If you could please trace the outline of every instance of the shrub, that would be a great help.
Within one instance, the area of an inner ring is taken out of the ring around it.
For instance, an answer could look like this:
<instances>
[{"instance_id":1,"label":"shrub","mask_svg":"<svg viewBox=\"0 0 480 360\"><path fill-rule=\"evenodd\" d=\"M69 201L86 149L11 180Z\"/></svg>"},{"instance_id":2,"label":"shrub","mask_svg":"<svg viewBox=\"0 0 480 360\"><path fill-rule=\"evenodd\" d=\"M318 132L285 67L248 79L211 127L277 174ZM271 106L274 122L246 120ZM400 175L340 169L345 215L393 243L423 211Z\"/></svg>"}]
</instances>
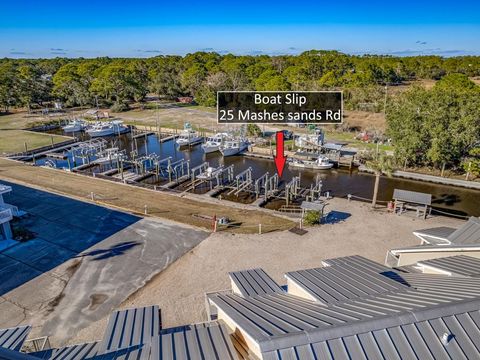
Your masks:
<instances>
[{"instance_id":1,"label":"shrub","mask_svg":"<svg viewBox=\"0 0 480 360\"><path fill-rule=\"evenodd\" d=\"M118 102L113 104L110 109L113 112L122 112L128 110L128 104L122 102Z\"/></svg>"},{"instance_id":2,"label":"shrub","mask_svg":"<svg viewBox=\"0 0 480 360\"><path fill-rule=\"evenodd\" d=\"M321 212L317 211L310 210L305 213L303 220L304 224L309 225L315 225L320 223L320 213Z\"/></svg>"}]
</instances>

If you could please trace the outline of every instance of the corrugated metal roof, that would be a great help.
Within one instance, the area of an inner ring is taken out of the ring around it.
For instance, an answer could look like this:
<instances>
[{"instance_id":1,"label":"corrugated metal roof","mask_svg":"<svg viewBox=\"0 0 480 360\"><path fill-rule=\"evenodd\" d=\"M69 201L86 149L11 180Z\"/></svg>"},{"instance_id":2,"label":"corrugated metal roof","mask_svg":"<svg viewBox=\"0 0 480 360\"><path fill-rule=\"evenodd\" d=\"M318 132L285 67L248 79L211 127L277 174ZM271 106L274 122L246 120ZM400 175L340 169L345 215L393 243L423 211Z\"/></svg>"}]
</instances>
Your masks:
<instances>
[{"instance_id":1,"label":"corrugated metal roof","mask_svg":"<svg viewBox=\"0 0 480 360\"><path fill-rule=\"evenodd\" d=\"M162 331L162 335L156 336L152 344L151 357L152 360L178 360L182 359L201 360L238 360L237 354L225 325L219 322L212 323L200 324L189 326L169 332L170 331Z\"/></svg>"},{"instance_id":2,"label":"corrugated metal roof","mask_svg":"<svg viewBox=\"0 0 480 360\"><path fill-rule=\"evenodd\" d=\"M357 255L349 256L328 259L321 262L323 266L332 266L336 265L340 266L347 265L355 266L359 271L370 271L378 273L382 273L384 272L391 271L391 268L385 266L373 261L361 256Z\"/></svg>"},{"instance_id":3,"label":"corrugated metal roof","mask_svg":"<svg viewBox=\"0 0 480 360\"><path fill-rule=\"evenodd\" d=\"M399 189L394 189L393 198L394 199L400 201L415 203L425 205L431 205L431 203L432 195L430 194L418 192Z\"/></svg>"},{"instance_id":4,"label":"corrugated metal roof","mask_svg":"<svg viewBox=\"0 0 480 360\"><path fill-rule=\"evenodd\" d=\"M400 275L404 281L414 288L426 291L433 291L438 294L453 297L458 296L459 300L463 299L480 297L480 278L471 278L453 277L445 275L428 274L418 273L403 273Z\"/></svg>"},{"instance_id":5,"label":"corrugated metal roof","mask_svg":"<svg viewBox=\"0 0 480 360\"><path fill-rule=\"evenodd\" d=\"M4 329L0 329L0 346L11 350L15 350L19 351L27 337L31 329L31 326L21 326L19 327L10 328Z\"/></svg>"},{"instance_id":6,"label":"corrugated metal roof","mask_svg":"<svg viewBox=\"0 0 480 360\"><path fill-rule=\"evenodd\" d=\"M246 270L234 272L230 272L229 275L230 278L234 283L242 296L252 296L261 294L280 293L284 292L282 288L261 268Z\"/></svg>"},{"instance_id":7,"label":"corrugated metal roof","mask_svg":"<svg viewBox=\"0 0 480 360\"><path fill-rule=\"evenodd\" d=\"M103 353L100 352L100 345L99 341L94 343L86 343L62 348L45 350L46 351L28 354L42 360L150 360L150 344L135 345L130 347L117 349Z\"/></svg>"},{"instance_id":8,"label":"corrugated metal roof","mask_svg":"<svg viewBox=\"0 0 480 360\"><path fill-rule=\"evenodd\" d=\"M351 333L352 335L361 331L372 330L399 325L408 320L413 322L421 318L420 314L423 310L429 317L437 317L447 313L453 309L446 309L450 305L456 309L459 301L472 299L471 294L464 294L457 292L452 294L442 293L428 289L422 290L410 289L396 293L389 293L350 300L340 303L323 305L294 296L286 294L274 294L245 298L232 294L221 294L210 297L211 301L230 317L239 327L258 343L263 350L271 350L284 347L307 344L313 341L323 341L333 336L337 337ZM466 303L474 309L480 308L480 301Z\"/></svg>"},{"instance_id":9,"label":"corrugated metal roof","mask_svg":"<svg viewBox=\"0 0 480 360\"><path fill-rule=\"evenodd\" d=\"M459 228L449 236L448 240L454 244L480 244L480 219L475 217L470 217L468 221Z\"/></svg>"},{"instance_id":10,"label":"corrugated metal roof","mask_svg":"<svg viewBox=\"0 0 480 360\"><path fill-rule=\"evenodd\" d=\"M306 345L287 348L269 352L263 354L263 360L304 360L383 359L387 360L396 359L415 359L422 360L445 359L480 359L480 314L478 310L433 319L374 331L367 332ZM446 332L449 336L447 344L442 342L442 337Z\"/></svg>"},{"instance_id":11,"label":"corrugated metal roof","mask_svg":"<svg viewBox=\"0 0 480 360\"><path fill-rule=\"evenodd\" d=\"M416 263L418 265L432 269L438 271L444 272L453 276L459 276L472 277L480 275L480 259L469 256L463 255L458 255L456 256L452 256L421 261Z\"/></svg>"},{"instance_id":12,"label":"corrugated metal roof","mask_svg":"<svg viewBox=\"0 0 480 360\"><path fill-rule=\"evenodd\" d=\"M286 278L293 282L300 287L314 298L325 303L331 303L364 296L401 290L407 287L398 282L369 269L361 268L352 264L350 261L345 263L319 268L289 272L285 274Z\"/></svg>"},{"instance_id":13,"label":"corrugated metal roof","mask_svg":"<svg viewBox=\"0 0 480 360\"><path fill-rule=\"evenodd\" d=\"M139 308L117 311L111 315L102 341L100 345L100 353L104 354L110 351L133 346L150 343L153 337L159 334L160 326L160 315L158 306L150 306Z\"/></svg>"},{"instance_id":14,"label":"corrugated metal roof","mask_svg":"<svg viewBox=\"0 0 480 360\"><path fill-rule=\"evenodd\" d=\"M448 237L457 230L450 227L441 226L441 227L430 228L417 230L413 232L414 235L429 242L433 244L440 243L440 244L449 243Z\"/></svg>"},{"instance_id":15,"label":"corrugated metal roof","mask_svg":"<svg viewBox=\"0 0 480 360\"><path fill-rule=\"evenodd\" d=\"M39 352L29 354L43 360L80 360L92 358L98 354L99 350L99 342L95 342L93 343L88 343L60 348L54 349L50 349Z\"/></svg>"}]
</instances>

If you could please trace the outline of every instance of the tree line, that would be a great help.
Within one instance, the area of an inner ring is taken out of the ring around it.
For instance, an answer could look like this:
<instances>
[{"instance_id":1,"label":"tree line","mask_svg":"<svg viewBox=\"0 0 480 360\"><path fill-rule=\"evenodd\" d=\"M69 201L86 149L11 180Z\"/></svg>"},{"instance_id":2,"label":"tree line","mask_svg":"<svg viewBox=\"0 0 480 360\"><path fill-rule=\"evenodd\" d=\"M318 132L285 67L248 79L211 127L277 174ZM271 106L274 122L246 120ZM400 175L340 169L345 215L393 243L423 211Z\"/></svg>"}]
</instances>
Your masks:
<instances>
[{"instance_id":1,"label":"tree line","mask_svg":"<svg viewBox=\"0 0 480 360\"><path fill-rule=\"evenodd\" d=\"M362 109L372 111L385 111L387 120L387 135L391 137L395 146L395 157L398 162L412 166L456 167L480 176L480 87L471 81L470 77L480 76L480 57L470 56L446 58L434 56L399 57L370 55L358 56L348 55L335 51L311 50L298 55L268 56L248 56L222 55L211 52L198 52L184 56L159 56L145 59L121 58L69 59L65 58L45 59L0 59L0 105L6 113L12 107L40 108L50 101L60 101L67 107L97 105L119 111L127 109L130 103L143 101L152 93L166 99L174 99L180 96L193 96L200 105L215 106L217 90L344 90L345 109ZM385 87L422 79L440 80L430 89L416 85L386 98Z\"/></svg>"},{"instance_id":2,"label":"tree line","mask_svg":"<svg viewBox=\"0 0 480 360\"><path fill-rule=\"evenodd\" d=\"M466 172L480 177L480 87L473 82L465 74L451 74L444 77L430 89L419 86L414 86L389 101L386 116L388 128L388 133L395 145L395 157L400 163L412 166L432 166L438 168L462 168Z\"/></svg>"},{"instance_id":3,"label":"tree line","mask_svg":"<svg viewBox=\"0 0 480 360\"><path fill-rule=\"evenodd\" d=\"M181 96L194 96L197 103L207 106L215 106L216 92L220 90L317 90L343 88L347 109L357 109L363 104L371 104L368 110L379 111L383 109L383 87L417 79L440 79L448 74L459 73L469 76L480 76L480 57L470 56L447 58L432 56L400 57L368 55L360 56L347 55L336 51L311 50L298 55L268 56L248 56L222 55L211 52L198 52L182 56L159 56L146 59L122 58L69 59L65 58L45 59L0 59L0 105L6 111L11 107L42 107L47 101L61 101L67 106L88 106L96 105L113 107L115 111L125 109L131 101L142 102L150 92L169 99Z\"/></svg>"}]
</instances>

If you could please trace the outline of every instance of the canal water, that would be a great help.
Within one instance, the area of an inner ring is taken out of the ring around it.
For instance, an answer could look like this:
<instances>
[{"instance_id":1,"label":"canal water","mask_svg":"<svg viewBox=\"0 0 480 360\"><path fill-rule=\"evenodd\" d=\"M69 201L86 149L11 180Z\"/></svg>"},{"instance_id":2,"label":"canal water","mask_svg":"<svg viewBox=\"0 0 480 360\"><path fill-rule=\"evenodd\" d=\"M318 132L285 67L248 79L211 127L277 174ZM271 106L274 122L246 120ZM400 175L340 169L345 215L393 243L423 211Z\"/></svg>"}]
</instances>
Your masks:
<instances>
[{"instance_id":1,"label":"canal water","mask_svg":"<svg viewBox=\"0 0 480 360\"><path fill-rule=\"evenodd\" d=\"M254 180L267 172L273 175L276 171L273 160L251 158L243 156L224 157L218 152L205 155L199 145L188 148L179 148L174 141L159 142L156 135L134 139L130 133L105 139L110 143L107 147L114 146L125 150L128 155L135 148L140 156L155 153L161 158L172 157L172 161L184 159L190 161L190 168L194 167L206 161L213 167L234 165L234 171L235 175L251 166ZM378 201L391 201L394 188L423 192L433 194L433 208L453 214L480 216L480 191L450 186L397 178L381 177ZM323 182L323 191L329 191L334 197L346 197L348 193L361 198L372 199L375 177L369 174L361 173L356 170L350 171L346 169L334 169L319 171L292 169L287 165L280 183L280 188L294 176L300 176L302 185L308 187L315 182L316 177L320 176ZM50 159L60 168L68 168L69 160ZM99 173L108 170L111 165L93 167L91 171ZM162 184L166 181L156 181L155 176L143 181L150 184ZM47 159L43 158L36 161L37 165L44 165ZM70 166L73 166L72 154L69 153ZM76 165L80 165L78 158Z\"/></svg>"}]
</instances>

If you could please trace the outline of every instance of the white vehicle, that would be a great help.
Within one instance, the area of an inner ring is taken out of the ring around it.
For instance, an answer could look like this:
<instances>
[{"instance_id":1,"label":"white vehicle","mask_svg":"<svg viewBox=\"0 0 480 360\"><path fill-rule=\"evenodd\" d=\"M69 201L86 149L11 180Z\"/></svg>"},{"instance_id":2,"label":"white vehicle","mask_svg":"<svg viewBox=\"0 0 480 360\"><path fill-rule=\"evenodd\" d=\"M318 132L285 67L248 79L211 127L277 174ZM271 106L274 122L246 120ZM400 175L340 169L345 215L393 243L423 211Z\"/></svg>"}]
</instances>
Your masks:
<instances>
[{"instance_id":1,"label":"white vehicle","mask_svg":"<svg viewBox=\"0 0 480 360\"><path fill-rule=\"evenodd\" d=\"M189 145L193 145L199 143L203 140L203 137L199 136L199 134L190 127L192 126L188 123L184 124L184 129L176 140L177 145L181 146L180 147Z\"/></svg>"},{"instance_id":2,"label":"white vehicle","mask_svg":"<svg viewBox=\"0 0 480 360\"><path fill-rule=\"evenodd\" d=\"M98 122L86 131L92 137L98 137L116 135L125 133L130 130L128 127L124 126L122 121L116 120L117 121L105 122Z\"/></svg>"},{"instance_id":3,"label":"white vehicle","mask_svg":"<svg viewBox=\"0 0 480 360\"><path fill-rule=\"evenodd\" d=\"M204 152L205 154L215 152L220 150L220 147L223 143L229 137L228 134L224 133L217 133L212 137L208 137L205 143L201 145Z\"/></svg>"},{"instance_id":4,"label":"white vehicle","mask_svg":"<svg viewBox=\"0 0 480 360\"><path fill-rule=\"evenodd\" d=\"M244 139L236 139L234 140L228 140L223 143L220 147L220 152L221 152L223 156L231 156L236 155L247 149L249 145L248 141Z\"/></svg>"},{"instance_id":5,"label":"white vehicle","mask_svg":"<svg viewBox=\"0 0 480 360\"><path fill-rule=\"evenodd\" d=\"M304 160L306 161L299 160L295 160L289 163L290 168L291 167L307 169L320 170L326 170L331 169L334 165L334 164L330 162L329 158L325 156L320 156L315 160Z\"/></svg>"},{"instance_id":6,"label":"white vehicle","mask_svg":"<svg viewBox=\"0 0 480 360\"><path fill-rule=\"evenodd\" d=\"M75 119L71 121L68 124L63 127L62 128L65 133L69 133L80 132L86 129L87 125L88 124L84 121L79 119Z\"/></svg>"}]
</instances>

